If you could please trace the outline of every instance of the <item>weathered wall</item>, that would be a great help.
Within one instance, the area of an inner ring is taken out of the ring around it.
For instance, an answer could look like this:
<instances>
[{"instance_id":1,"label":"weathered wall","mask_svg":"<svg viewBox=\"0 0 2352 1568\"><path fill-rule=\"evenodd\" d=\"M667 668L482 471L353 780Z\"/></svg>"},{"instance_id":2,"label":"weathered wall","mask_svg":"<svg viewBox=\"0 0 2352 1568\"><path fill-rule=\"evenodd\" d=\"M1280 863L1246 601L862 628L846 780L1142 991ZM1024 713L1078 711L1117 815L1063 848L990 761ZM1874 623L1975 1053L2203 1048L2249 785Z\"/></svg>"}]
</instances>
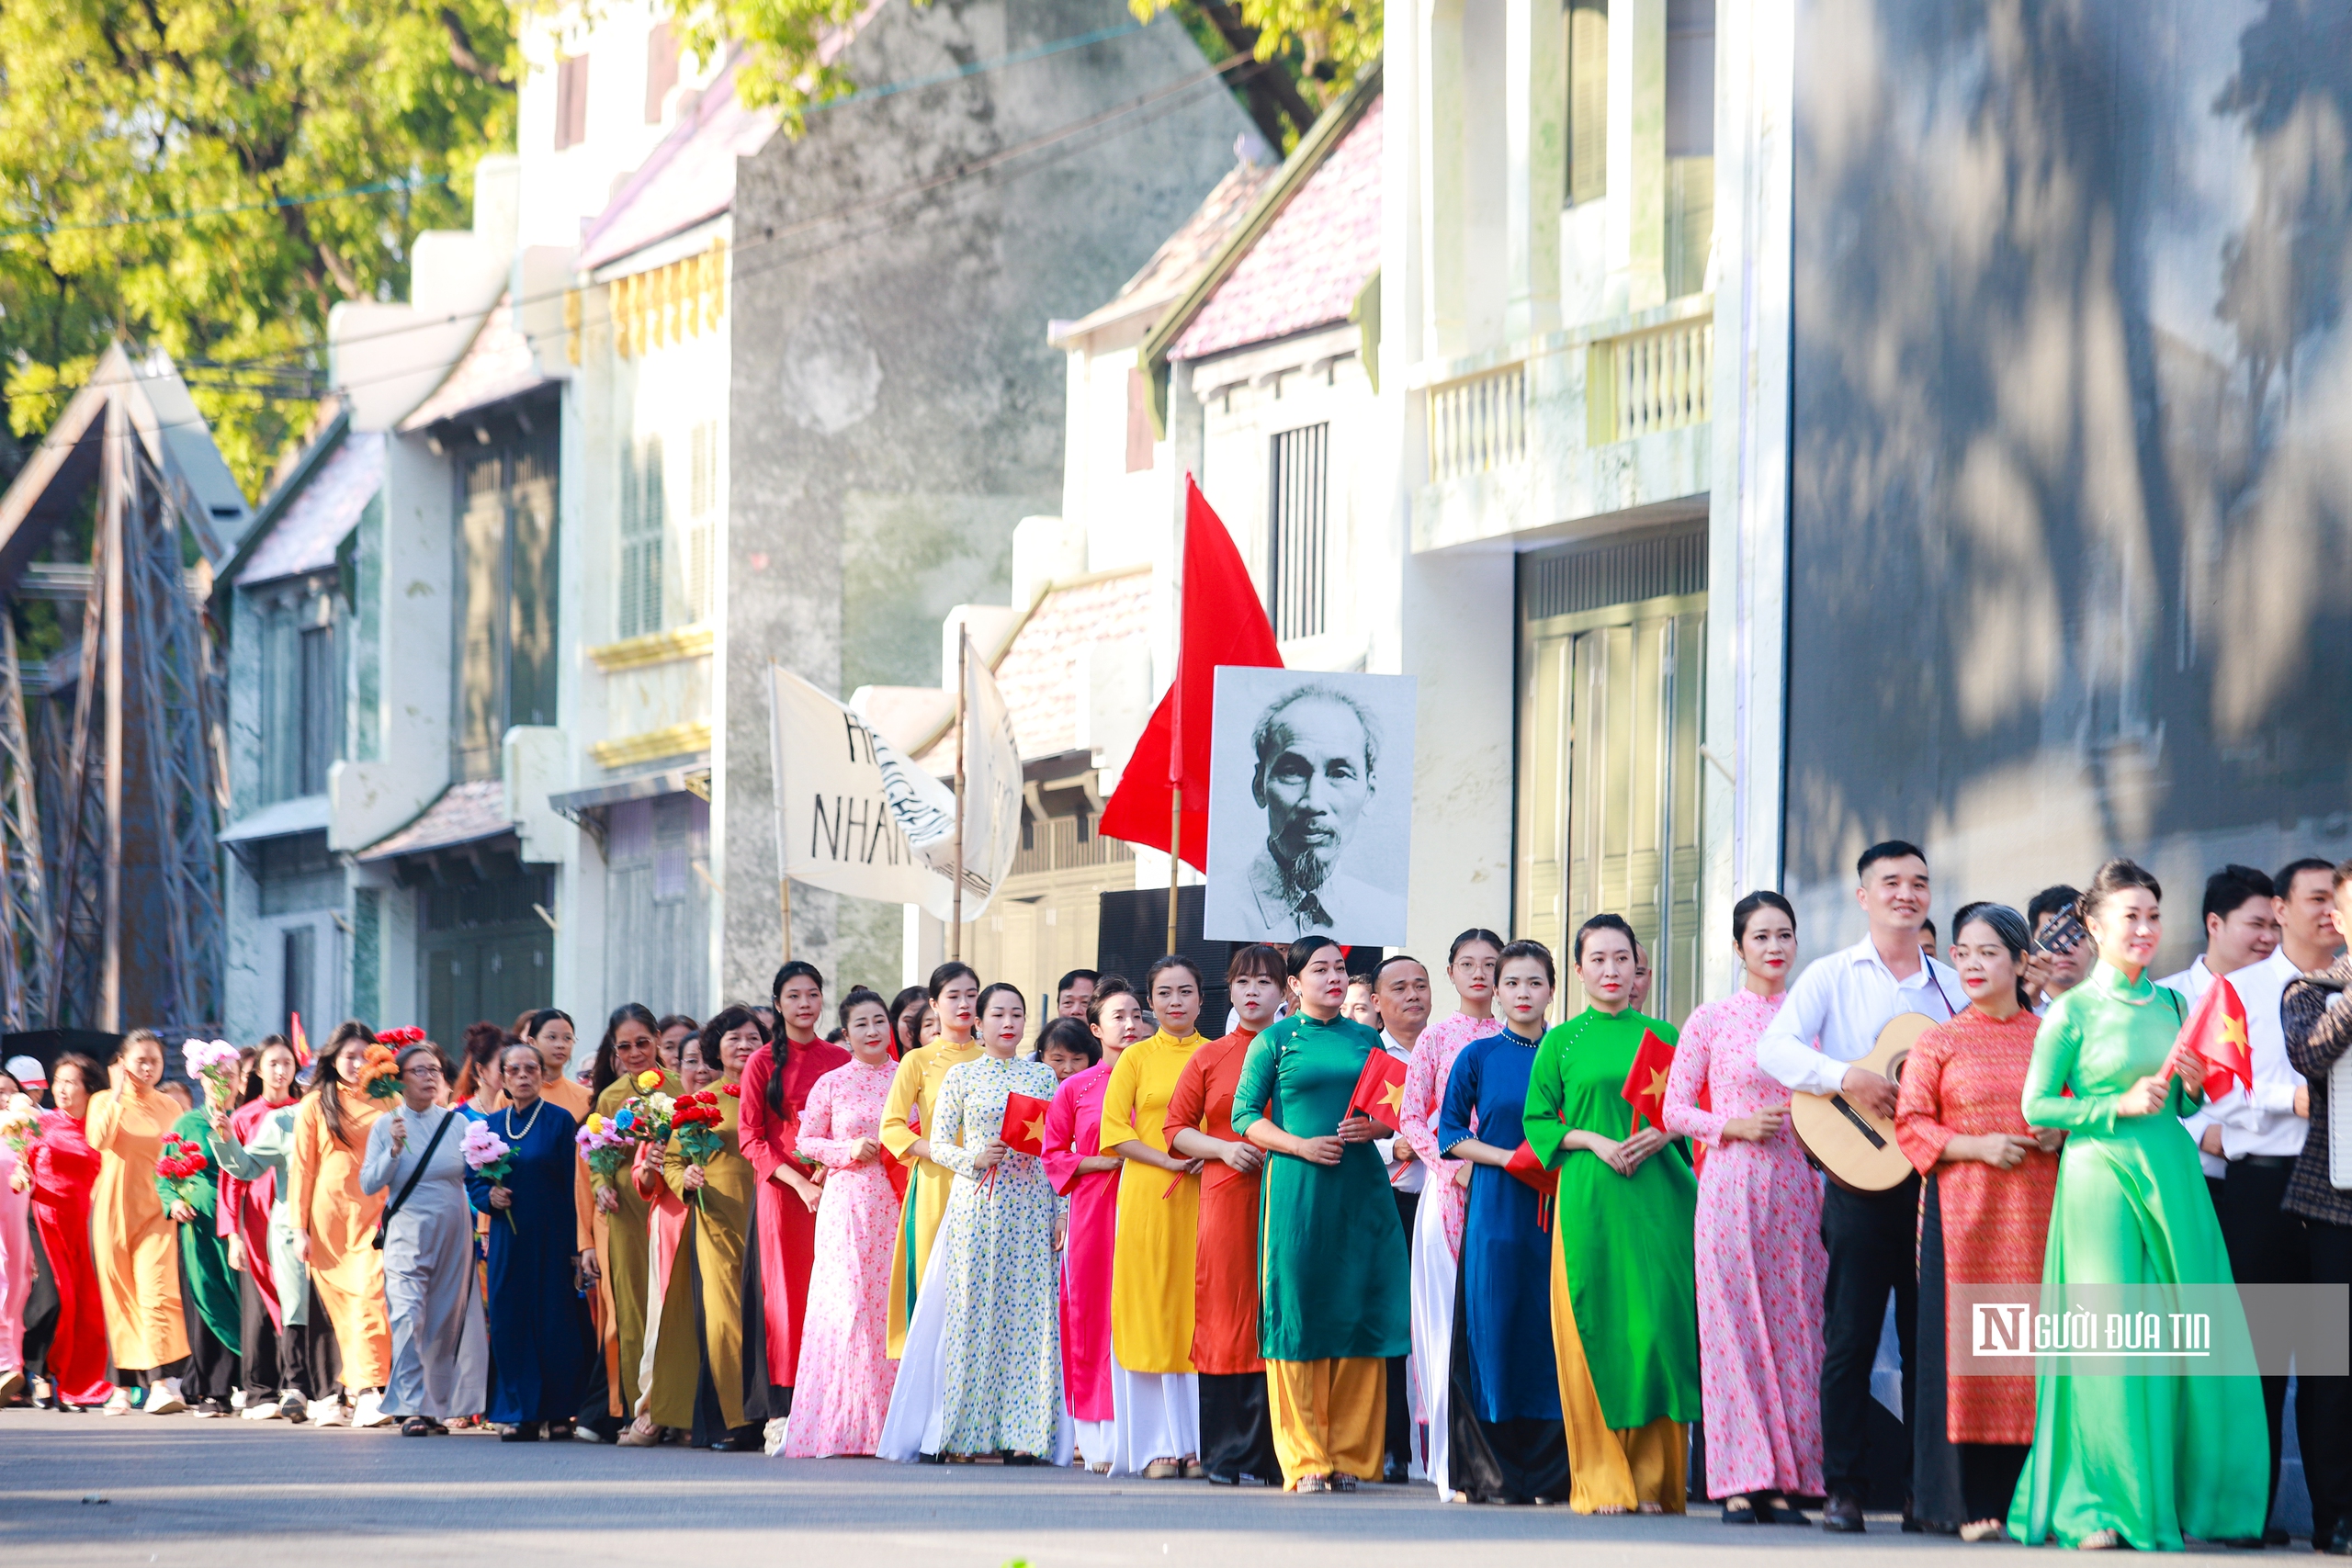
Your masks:
<instances>
[{"instance_id":1,"label":"weathered wall","mask_svg":"<svg viewBox=\"0 0 2352 1568\"><path fill-rule=\"evenodd\" d=\"M2340 319L2352 248L2352 189L2341 172L2352 100L2346 8L2286 0L1814 1L1802 7L1797 55L1796 305L1788 737L1788 879L1817 919L1802 934L1815 954L1857 928L1846 889L1857 849L1890 833L1921 839L1934 858L1939 917L1965 897L2023 899L2047 882L2079 882L2109 852L2143 857L2173 894L2166 962L2193 950L2200 877L2226 858L2275 867L2292 855L2352 852L2352 705L2337 684L2352 653L2352 338Z\"/></svg>"},{"instance_id":2,"label":"weathered wall","mask_svg":"<svg viewBox=\"0 0 2352 1568\"><path fill-rule=\"evenodd\" d=\"M723 725L714 753L726 783L713 818L725 865L724 997L764 995L779 948L765 669L772 659L842 694L864 683L934 684L940 617L956 604L1004 602L1012 528L1021 516L1059 511L1066 366L1045 336L1050 318L1077 318L1112 296L1229 167L1246 119L1221 85L1200 77L1204 62L1172 17L1145 28L942 83L815 112L799 141L780 136L741 171L736 203ZM983 0L964 6L886 6L849 52L849 70L867 85L934 78L1123 24L1118 0ZM802 889L796 895L796 955L814 958L837 983L886 981L899 974L902 910ZM1035 148L1029 144L1149 96L1150 103Z\"/></svg>"}]
</instances>

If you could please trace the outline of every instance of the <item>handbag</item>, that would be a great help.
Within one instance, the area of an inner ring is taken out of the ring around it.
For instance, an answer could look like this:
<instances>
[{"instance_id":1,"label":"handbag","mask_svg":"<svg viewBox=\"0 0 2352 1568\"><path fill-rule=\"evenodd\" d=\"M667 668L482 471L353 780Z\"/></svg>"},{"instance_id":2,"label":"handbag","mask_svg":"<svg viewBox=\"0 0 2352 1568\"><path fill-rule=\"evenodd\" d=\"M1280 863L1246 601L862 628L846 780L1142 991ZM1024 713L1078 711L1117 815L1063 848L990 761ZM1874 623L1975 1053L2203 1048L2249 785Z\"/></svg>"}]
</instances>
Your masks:
<instances>
[{"instance_id":1,"label":"handbag","mask_svg":"<svg viewBox=\"0 0 2352 1568\"><path fill-rule=\"evenodd\" d=\"M389 1223L406 1203L423 1176L451 1122L458 1118L454 1111L445 1111L444 1118L435 1127L427 1142L418 1163L381 1216L372 1244L376 1250L383 1250Z\"/></svg>"}]
</instances>

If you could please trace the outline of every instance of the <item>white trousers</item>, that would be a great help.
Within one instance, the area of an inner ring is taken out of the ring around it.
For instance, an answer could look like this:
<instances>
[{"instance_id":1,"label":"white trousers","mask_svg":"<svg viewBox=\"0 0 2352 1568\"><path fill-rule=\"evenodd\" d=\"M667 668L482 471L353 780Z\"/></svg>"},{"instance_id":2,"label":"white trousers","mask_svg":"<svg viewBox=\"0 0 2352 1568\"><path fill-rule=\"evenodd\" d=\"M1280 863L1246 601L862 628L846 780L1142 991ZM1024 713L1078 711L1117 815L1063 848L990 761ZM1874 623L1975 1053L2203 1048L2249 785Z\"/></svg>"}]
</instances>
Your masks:
<instances>
[{"instance_id":1,"label":"white trousers","mask_svg":"<svg viewBox=\"0 0 2352 1568\"><path fill-rule=\"evenodd\" d=\"M1195 1373L1148 1373L1129 1371L1113 1357L1114 1432L1110 1456L1112 1476L1140 1474L1154 1460L1197 1456L1200 1450L1198 1383Z\"/></svg>"},{"instance_id":2,"label":"white trousers","mask_svg":"<svg viewBox=\"0 0 2352 1568\"><path fill-rule=\"evenodd\" d=\"M1451 1338L1458 1263L1448 1242L1442 1203L1435 1194L1426 1194L1417 1212L1411 1247L1410 1320L1413 1371L1427 1427L1426 1469L1442 1499L1449 1495L1447 1427L1450 1415Z\"/></svg>"}]
</instances>

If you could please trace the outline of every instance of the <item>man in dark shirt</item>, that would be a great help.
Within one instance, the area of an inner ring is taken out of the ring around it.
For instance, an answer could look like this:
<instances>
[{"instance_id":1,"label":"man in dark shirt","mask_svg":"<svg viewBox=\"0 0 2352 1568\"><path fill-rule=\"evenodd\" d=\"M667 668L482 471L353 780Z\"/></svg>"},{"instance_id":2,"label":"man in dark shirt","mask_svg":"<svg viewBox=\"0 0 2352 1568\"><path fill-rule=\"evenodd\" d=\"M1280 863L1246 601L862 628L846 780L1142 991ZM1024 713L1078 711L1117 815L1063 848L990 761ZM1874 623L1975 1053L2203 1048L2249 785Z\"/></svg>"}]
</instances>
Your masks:
<instances>
[{"instance_id":1,"label":"man in dark shirt","mask_svg":"<svg viewBox=\"0 0 2352 1568\"><path fill-rule=\"evenodd\" d=\"M2352 1190L2340 1190L2330 1181L2330 1114L2352 1111L2331 1104L2333 1069L2352 1045L2352 992L2297 980L2287 985L2281 1007L2288 1060L2309 1082L2310 1127L2287 1190L2285 1208L2301 1218L2308 1235L2312 1282L2352 1284ZM2352 1378L2299 1376L2297 1427L2312 1505L2315 1550L2352 1556ZM2338 933L2352 932L2352 859L2331 872L2335 921ZM2335 981L2352 982L2352 957L2338 955L2324 973Z\"/></svg>"}]
</instances>

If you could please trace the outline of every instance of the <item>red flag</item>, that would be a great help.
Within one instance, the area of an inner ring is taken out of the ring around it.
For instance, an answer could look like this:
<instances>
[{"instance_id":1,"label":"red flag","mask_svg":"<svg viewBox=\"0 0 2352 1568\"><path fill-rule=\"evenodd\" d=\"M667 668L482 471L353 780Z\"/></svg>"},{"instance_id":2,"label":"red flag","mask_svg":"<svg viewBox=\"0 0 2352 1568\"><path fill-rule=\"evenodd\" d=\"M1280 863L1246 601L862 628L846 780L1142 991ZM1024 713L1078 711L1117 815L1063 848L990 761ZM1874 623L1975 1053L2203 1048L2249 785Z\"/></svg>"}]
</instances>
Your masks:
<instances>
[{"instance_id":1,"label":"red flag","mask_svg":"<svg viewBox=\"0 0 2352 1568\"><path fill-rule=\"evenodd\" d=\"M1407 1075L1407 1064L1377 1046L1369 1051L1348 1105L1351 1112L1361 1111L1393 1130L1401 1125L1404 1082Z\"/></svg>"},{"instance_id":2,"label":"red flag","mask_svg":"<svg viewBox=\"0 0 2352 1568\"><path fill-rule=\"evenodd\" d=\"M1674 1061L1674 1049L1646 1028L1621 1093L1635 1112L1636 1131L1642 1119L1663 1131L1662 1116L1668 1079Z\"/></svg>"},{"instance_id":3,"label":"red flag","mask_svg":"<svg viewBox=\"0 0 2352 1568\"><path fill-rule=\"evenodd\" d=\"M1042 1158L1046 1119L1050 1108L1050 1101L1017 1093L1008 1095L1000 1135L1010 1149Z\"/></svg>"},{"instance_id":4,"label":"red flag","mask_svg":"<svg viewBox=\"0 0 2352 1568\"><path fill-rule=\"evenodd\" d=\"M1215 671L1219 666L1281 667L1283 662L1259 594L1226 527L1189 478L1177 676L1148 720L1100 818L1100 831L1116 839L1166 852L1170 847L1171 791L1182 788L1181 859L1205 873Z\"/></svg>"},{"instance_id":5,"label":"red flag","mask_svg":"<svg viewBox=\"0 0 2352 1568\"><path fill-rule=\"evenodd\" d=\"M1538 1159L1529 1143L1522 1139L1504 1168L1510 1175L1534 1190L1539 1197L1538 1213L1539 1225L1547 1235L1551 1227L1551 1213L1556 1196L1559 1180L1558 1172L1545 1168Z\"/></svg>"},{"instance_id":6,"label":"red flag","mask_svg":"<svg viewBox=\"0 0 2352 1568\"><path fill-rule=\"evenodd\" d=\"M2190 1052L2203 1058L2207 1066L2204 1088L2208 1102L2220 1100L2233 1089L2252 1089L2252 1072L2247 1018L2242 1000L2229 979L2216 977L2185 1023L2174 1046L2175 1056Z\"/></svg>"},{"instance_id":7,"label":"red flag","mask_svg":"<svg viewBox=\"0 0 2352 1568\"><path fill-rule=\"evenodd\" d=\"M298 1070L312 1060L300 1014L296 1012L290 1015L290 1043L296 1059Z\"/></svg>"}]
</instances>

